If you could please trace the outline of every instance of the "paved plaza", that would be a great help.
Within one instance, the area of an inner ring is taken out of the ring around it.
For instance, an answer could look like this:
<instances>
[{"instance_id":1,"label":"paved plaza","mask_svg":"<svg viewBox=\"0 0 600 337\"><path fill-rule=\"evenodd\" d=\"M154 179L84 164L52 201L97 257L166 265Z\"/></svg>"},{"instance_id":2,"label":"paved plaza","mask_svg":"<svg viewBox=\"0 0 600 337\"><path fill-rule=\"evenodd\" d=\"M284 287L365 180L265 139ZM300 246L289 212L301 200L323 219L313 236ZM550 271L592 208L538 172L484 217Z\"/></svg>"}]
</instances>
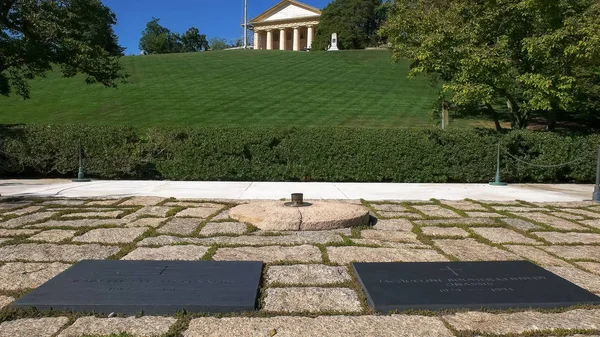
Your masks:
<instances>
[{"instance_id":1,"label":"paved plaza","mask_svg":"<svg viewBox=\"0 0 600 337\"><path fill-rule=\"evenodd\" d=\"M363 227L314 232L265 232L229 218L229 208L249 200L181 199L137 196L121 198L3 198L0 203L0 306L6 306L79 261L88 259L261 261L265 263L260 289L258 310L254 313L207 316L184 314L171 317L103 317L69 313L43 313L5 308L1 311L0 337L54 337L106 336L122 333L126 336L431 336L600 336L600 307L586 306L557 310L487 311L406 312L382 315L367 306L365 296L350 265L354 262L393 262L528 260L596 294L600 294L600 205L589 201L540 202L467 200L387 201L346 200L345 202L362 204L372 211L372 225Z\"/></svg>"}]
</instances>

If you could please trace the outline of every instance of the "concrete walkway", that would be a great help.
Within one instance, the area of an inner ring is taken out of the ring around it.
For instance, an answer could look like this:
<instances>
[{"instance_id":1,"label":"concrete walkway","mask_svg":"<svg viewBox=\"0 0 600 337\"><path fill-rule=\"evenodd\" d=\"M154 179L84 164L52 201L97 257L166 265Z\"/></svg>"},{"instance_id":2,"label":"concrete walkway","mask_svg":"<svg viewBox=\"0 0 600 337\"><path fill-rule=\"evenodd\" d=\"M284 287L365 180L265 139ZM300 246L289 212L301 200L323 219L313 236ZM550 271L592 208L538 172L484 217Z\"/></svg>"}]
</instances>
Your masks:
<instances>
[{"instance_id":1,"label":"concrete walkway","mask_svg":"<svg viewBox=\"0 0 600 337\"><path fill-rule=\"evenodd\" d=\"M289 198L291 193L305 193L305 199L331 199L404 200L428 200L432 198L447 200L461 200L467 198L494 201L521 200L532 202L575 201L590 200L595 185L582 185L566 184L562 185L536 184L512 185L505 187L496 187L485 184L407 184L385 183L300 183L278 182L193 182L171 181L95 181L88 183L73 183L68 180L0 180L0 193L3 197L12 196L47 197L84 197L115 198L131 196L157 196L162 197L241 200L256 199L274 199Z\"/></svg>"}]
</instances>

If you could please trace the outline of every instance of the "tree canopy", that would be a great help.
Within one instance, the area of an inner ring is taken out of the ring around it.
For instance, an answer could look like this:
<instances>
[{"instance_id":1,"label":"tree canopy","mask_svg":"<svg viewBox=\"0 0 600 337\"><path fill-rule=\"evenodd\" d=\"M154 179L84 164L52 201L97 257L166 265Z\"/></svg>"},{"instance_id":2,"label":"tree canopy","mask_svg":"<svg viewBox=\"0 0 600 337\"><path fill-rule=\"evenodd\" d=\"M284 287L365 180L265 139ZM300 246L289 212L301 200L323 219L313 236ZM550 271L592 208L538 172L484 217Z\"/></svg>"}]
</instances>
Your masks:
<instances>
[{"instance_id":1,"label":"tree canopy","mask_svg":"<svg viewBox=\"0 0 600 337\"><path fill-rule=\"evenodd\" d=\"M167 28L159 24L159 18L153 18L146 25L139 43L139 48L148 54L162 54L188 52L196 52L209 49L209 44L205 34L200 34L199 28L191 27L182 35L172 32Z\"/></svg>"},{"instance_id":2,"label":"tree canopy","mask_svg":"<svg viewBox=\"0 0 600 337\"><path fill-rule=\"evenodd\" d=\"M371 45L376 44L379 39L377 32L387 13L387 9L390 4L387 0L384 4L381 0L334 0L323 9L320 22L316 28L315 37L312 44L312 49L317 50L323 50L327 48L330 43L331 36L334 32L338 34L338 47L341 49L361 49Z\"/></svg>"},{"instance_id":3,"label":"tree canopy","mask_svg":"<svg viewBox=\"0 0 600 337\"><path fill-rule=\"evenodd\" d=\"M13 92L25 98L30 98L30 87L28 82L36 77L42 76L56 65L60 67L65 77L72 77L79 73L85 74L87 83L101 83L108 87L113 87L126 76L121 73L122 67L119 61L124 49L118 45L112 26L116 24L116 15L99 0L1 0L0 5L0 94L6 96Z\"/></svg>"},{"instance_id":4,"label":"tree canopy","mask_svg":"<svg viewBox=\"0 0 600 337\"><path fill-rule=\"evenodd\" d=\"M380 32L389 38L396 59L406 57L412 60L410 75L428 74L444 82L444 91L450 96L452 101L460 106L479 105L493 115L499 129L498 114L499 109L509 114L514 128L525 128L533 115L543 115L547 117L549 130L553 128L558 114L598 114L600 91L600 3L596 0L483 0L475 2L471 0L396 0L389 19Z\"/></svg>"}]
</instances>

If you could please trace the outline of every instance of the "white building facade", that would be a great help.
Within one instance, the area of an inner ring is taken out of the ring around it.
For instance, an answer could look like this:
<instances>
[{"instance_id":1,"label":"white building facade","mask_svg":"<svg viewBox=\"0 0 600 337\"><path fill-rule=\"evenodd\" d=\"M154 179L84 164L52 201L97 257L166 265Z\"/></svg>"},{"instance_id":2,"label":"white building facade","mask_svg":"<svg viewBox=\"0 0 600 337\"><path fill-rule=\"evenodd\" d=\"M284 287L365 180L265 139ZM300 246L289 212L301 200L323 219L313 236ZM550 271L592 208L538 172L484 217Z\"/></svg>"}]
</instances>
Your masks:
<instances>
[{"instance_id":1,"label":"white building facade","mask_svg":"<svg viewBox=\"0 0 600 337\"><path fill-rule=\"evenodd\" d=\"M319 23L321 12L319 9L313 7L294 0L283 0L262 14L250 21L254 34L254 49L277 50L289 50L298 51L310 49L315 31L314 27Z\"/></svg>"}]
</instances>

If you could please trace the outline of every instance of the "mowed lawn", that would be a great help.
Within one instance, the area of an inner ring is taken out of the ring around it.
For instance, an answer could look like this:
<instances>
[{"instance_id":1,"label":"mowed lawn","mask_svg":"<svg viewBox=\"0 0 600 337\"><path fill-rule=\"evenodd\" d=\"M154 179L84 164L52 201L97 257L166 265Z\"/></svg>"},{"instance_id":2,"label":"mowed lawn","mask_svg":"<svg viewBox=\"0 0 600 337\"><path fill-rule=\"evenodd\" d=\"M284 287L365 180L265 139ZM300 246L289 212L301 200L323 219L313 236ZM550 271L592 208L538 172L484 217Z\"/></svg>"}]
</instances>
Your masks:
<instances>
[{"instance_id":1,"label":"mowed lawn","mask_svg":"<svg viewBox=\"0 0 600 337\"><path fill-rule=\"evenodd\" d=\"M238 50L182 54L123 57L123 63L129 76L128 83L120 85L118 89L106 88L100 85L86 85L81 76L65 80L58 72L49 74L47 78L32 81L32 99L25 100L13 94L10 98L0 97L0 123L58 123L123 124L144 127L168 125L206 126L341 126L387 128L429 126L435 124L430 115L438 92L426 78L407 79L408 62L393 63L389 51L293 52ZM464 121L456 124L471 125L478 121Z\"/></svg>"}]
</instances>

